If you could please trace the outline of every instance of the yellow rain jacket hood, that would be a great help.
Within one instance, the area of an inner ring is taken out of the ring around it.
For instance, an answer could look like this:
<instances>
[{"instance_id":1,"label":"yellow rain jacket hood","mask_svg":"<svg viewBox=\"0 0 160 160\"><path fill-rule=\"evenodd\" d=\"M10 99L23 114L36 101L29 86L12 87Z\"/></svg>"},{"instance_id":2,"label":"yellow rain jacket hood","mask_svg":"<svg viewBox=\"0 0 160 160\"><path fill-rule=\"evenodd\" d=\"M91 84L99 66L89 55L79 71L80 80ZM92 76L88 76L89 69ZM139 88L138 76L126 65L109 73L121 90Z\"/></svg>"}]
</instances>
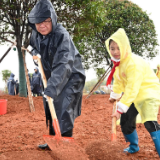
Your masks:
<instances>
[{"instance_id":1,"label":"yellow rain jacket hood","mask_svg":"<svg viewBox=\"0 0 160 160\"><path fill-rule=\"evenodd\" d=\"M118 31L113 34L110 38L106 40L105 44L108 51L111 57L113 57L112 56L109 49L109 43L110 39L111 39L117 43L119 47L121 55L120 60L120 64L116 69L114 75L113 92L119 94L124 93L120 101L120 102L126 106L130 107L131 104L134 103L137 110L141 116L142 120L142 124L143 123L147 121L157 121L157 116L159 108L160 102L160 85L158 79L156 75L147 62L146 62L140 57L132 53L129 40L124 30L125 29L119 28Z\"/></svg>"},{"instance_id":2,"label":"yellow rain jacket hood","mask_svg":"<svg viewBox=\"0 0 160 160\"><path fill-rule=\"evenodd\" d=\"M160 81L160 65L157 65L157 69L156 74Z\"/></svg>"}]
</instances>

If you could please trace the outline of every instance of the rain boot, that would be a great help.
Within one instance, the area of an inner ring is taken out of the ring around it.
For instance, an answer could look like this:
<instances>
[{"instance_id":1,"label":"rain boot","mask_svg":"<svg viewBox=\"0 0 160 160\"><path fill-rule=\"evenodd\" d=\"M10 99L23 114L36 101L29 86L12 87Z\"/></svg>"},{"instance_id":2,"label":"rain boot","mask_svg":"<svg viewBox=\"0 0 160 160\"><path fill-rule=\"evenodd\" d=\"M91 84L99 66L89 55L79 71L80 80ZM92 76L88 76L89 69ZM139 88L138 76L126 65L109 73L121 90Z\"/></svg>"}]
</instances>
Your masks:
<instances>
[{"instance_id":1,"label":"rain boot","mask_svg":"<svg viewBox=\"0 0 160 160\"><path fill-rule=\"evenodd\" d=\"M160 130L157 131L151 132L150 134L155 145L157 151L159 155L160 158Z\"/></svg>"},{"instance_id":2,"label":"rain boot","mask_svg":"<svg viewBox=\"0 0 160 160\"><path fill-rule=\"evenodd\" d=\"M124 149L124 152L127 153L127 152L130 153L134 153L139 151L138 141L138 137L137 132L135 129L131 134L125 135L127 134L124 134L126 141L126 142L130 142L130 144L128 148Z\"/></svg>"},{"instance_id":3,"label":"rain boot","mask_svg":"<svg viewBox=\"0 0 160 160\"><path fill-rule=\"evenodd\" d=\"M48 149L49 147L47 143L39 145L38 144L38 148L41 149Z\"/></svg>"},{"instance_id":4,"label":"rain boot","mask_svg":"<svg viewBox=\"0 0 160 160\"><path fill-rule=\"evenodd\" d=\"M52 125L52 121L50 119L49 121L49 135L55 135L54 129L53 129ZM47 143L44 143L46 144L38 145L38 148L43 149L49 149L49 147Z\"/></svg>"}]
</instances>

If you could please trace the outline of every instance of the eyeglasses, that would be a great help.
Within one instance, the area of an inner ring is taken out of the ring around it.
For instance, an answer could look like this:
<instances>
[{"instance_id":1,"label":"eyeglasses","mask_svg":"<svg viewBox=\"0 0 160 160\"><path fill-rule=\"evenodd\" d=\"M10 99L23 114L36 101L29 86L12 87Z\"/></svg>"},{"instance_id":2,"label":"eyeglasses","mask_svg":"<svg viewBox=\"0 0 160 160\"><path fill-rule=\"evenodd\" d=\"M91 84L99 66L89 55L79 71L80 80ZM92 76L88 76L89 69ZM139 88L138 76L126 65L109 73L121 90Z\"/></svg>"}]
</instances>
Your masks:
<instances>
[{"instance_id":1,"label":"eyeglasses","mask_svg":"<svg viewBox=\"0 0 160 160\"><path fill-rule=\"evenodd\" d=\"M40 23L36 23L36 25L40 26L42 24L47 25L53 20L49 19L51 20L46 20Z\"/></svg>"}]
</instances>

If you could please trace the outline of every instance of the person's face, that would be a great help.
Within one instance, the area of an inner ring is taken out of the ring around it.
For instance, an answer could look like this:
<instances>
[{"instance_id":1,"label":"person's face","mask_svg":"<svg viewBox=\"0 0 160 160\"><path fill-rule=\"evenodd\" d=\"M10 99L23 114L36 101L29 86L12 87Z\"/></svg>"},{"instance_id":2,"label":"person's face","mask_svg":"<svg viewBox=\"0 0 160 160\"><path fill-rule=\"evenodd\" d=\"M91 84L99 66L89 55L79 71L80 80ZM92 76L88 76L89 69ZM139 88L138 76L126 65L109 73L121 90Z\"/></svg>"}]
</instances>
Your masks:
<instances>
[{"instance_id":1,"label":"person's face","mask_svg":"<svg viewBox=\"0 0 160 160\"><path fill-rule=\"evenodd\" d=\"M45 36L45 35L49 34L52 30L52 23L51 18L47 18L46 20L40 23L35 24L36 28L38 32Z\"/></svg>"},{"instance_id":2,"label":"person's face","mask_svg":"<svg viewBox=\"0 0 160 160\"><path fill-rule=\"evenodd\" d=\"M111 54L115 59L119 60L120 58L120 50L118 44L114 41L113 40L110 44L109 49Z\"/></svg>"},{"instance_id":3,"label":"person's face","mask_svg":"<svg viewBox=\"0 0 160 160\"><path fill-rule=\"evenodd\" d=\"M34 69L35 72L37 72L37 69Z\"/></svg>"}]
</instances>

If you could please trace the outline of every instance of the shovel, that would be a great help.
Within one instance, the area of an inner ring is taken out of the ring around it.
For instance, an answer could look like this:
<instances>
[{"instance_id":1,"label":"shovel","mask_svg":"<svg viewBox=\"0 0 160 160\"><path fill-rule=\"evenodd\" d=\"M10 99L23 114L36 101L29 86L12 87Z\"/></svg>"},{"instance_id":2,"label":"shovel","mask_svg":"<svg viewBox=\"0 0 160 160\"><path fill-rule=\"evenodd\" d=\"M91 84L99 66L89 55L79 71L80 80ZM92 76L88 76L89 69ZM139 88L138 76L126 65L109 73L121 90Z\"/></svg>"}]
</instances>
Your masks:
<instances>
[{"instance_id":1,"label":"shovel","mask_svg":"<svg viewBox=\"0 0 160 160\"><path fill-rule=\"evenodd\" d=\"M115 141L116 139L116 124L117 118L116 117L112 117L112 128L111 141ZM115 101L113 105L113 115L116 111L117 107L117 102Z\"/></svg>"},{"instance_id":2,"label":"shovel","mask_svg":"<svg viewBox=\"0 0 160 160\"><path fill-rule=\"evenodd\" d=\"M56 115L55 108L53 103L53 99L52 98L47 96L48 103L50 111L52 117L54 132L55 130L55 136L47 135L43 135L44 140L46 141L51 150L55 150L54 149L55 142L59 143L63 141L68 142L74 142L74 139L71 137L62 137L61 134L59 123ZM44 87L45 89L47 86L47 82L44 72L43 67L41 61L41 59L37 56L33 56L33 59L38 61L38 64L42 79Z\"/></svg>"}]
</instances>

